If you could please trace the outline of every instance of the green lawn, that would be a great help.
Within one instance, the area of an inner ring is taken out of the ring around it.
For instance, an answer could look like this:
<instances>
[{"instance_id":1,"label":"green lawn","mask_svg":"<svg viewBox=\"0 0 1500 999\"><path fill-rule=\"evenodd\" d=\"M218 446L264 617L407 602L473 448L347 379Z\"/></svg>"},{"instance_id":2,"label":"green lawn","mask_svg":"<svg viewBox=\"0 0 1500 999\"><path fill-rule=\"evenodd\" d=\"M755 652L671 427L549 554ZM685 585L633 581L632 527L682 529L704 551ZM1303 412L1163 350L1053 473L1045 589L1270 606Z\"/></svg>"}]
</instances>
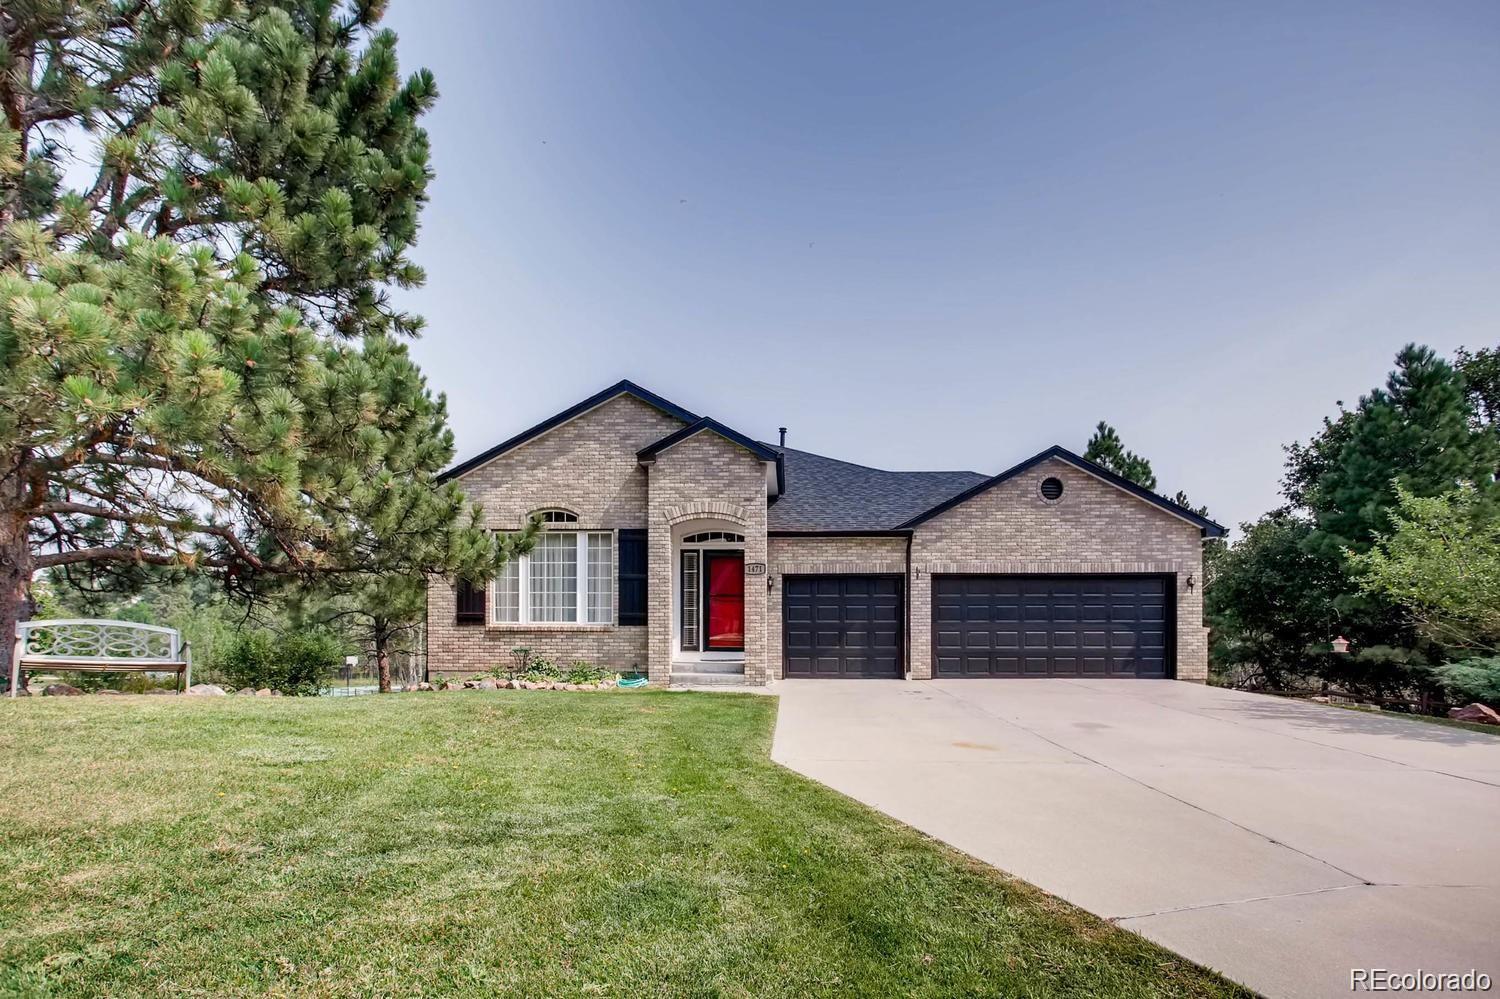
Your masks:
<instances>
[{"instance_id":1,"label":"green lawn","mask_svg":"<svg viewBox=\"0 0 1500 999\"><path fill-rule=\"evenodd\" d=\"M446 995L757 996L860 995L1132 996L1241 994L1212 974L769 762L775 700L746 694L472 692L330 699L62 698L0 703L0 750L0 993L27 995Z\"/></svg>"}]
</instances>

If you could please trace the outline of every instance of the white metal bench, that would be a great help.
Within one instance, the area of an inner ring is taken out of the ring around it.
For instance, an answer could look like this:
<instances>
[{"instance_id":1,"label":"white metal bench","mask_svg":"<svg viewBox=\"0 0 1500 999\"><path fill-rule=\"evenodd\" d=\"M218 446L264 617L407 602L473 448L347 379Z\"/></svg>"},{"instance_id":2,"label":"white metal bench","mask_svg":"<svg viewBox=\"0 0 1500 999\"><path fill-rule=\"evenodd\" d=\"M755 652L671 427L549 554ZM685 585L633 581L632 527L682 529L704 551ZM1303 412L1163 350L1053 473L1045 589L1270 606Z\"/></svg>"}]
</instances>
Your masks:
<instances>
[{"instance_id":1,"label":"white metal bench","mask_svg":"<svg viewBox=\"0 0 1500 999\"><path fill-rule=\"evenodd\" d=\"M17 698L23 671L50 669L86 672L176 672L178 691L185 691L191 682L191 647L176 629L125 621L93 619L59 619L22 622L17 624L12 660L9 695Z\"/></svg>"}]
</instances>

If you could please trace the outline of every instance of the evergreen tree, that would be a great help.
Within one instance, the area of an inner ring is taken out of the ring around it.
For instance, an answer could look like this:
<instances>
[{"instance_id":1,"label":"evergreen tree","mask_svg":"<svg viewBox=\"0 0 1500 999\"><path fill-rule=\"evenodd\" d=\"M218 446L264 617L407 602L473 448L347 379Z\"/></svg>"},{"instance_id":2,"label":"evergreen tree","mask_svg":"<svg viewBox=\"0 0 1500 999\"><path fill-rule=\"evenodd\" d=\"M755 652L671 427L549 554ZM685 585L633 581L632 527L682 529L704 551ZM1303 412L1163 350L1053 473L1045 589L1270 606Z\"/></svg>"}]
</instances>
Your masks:
<instances>
[{"instance_id":1,"label":"evergreen tree","mask_svg":"<svg viewBox=\"0 0 1500 999\"><path fill-rule=\"evenodd\" d=\"M1143 457L1126 450L1116 430L1104 421L1100 421L1087 444L1083 457L1149 490L1156 490L1157 482L1149 461Z\"/></svg>"},{"instance_id":2,"label":"evergreen tree","mask_svg":"<svg viewBox=\"0 0 1500 999\"><path fill-rule=\"evenodd\" d=\"M1321 430L1306 443L1294 442L1282 447L1287 457L1282 482L1282 492L1288 502L1288 510L1303 513L1310 513L1313 491L1324 475L1339 459L1341 451L1349 439L1356 417L1355 413L1345 408L1341 400L1335 403L1340 415L1335 419L1324 418Z\"/></svg>"},{"instance_id":3,"label":"evergreen tree","mask_svg":"<svg viewBox=\"0 0 1500 999\"><path fill-rule=\"evenodd\" d=\"M322 599L321 605L306 615L312 620L337 627L361 647L374 664L379 693L391 692L391 657L394 652L416 652L416 636L425 620L427 581L423 575L409 571L348 574L334 577L314 592ZM529 551L541 526L540 521L534 519L521 531L501 536L496 541L499 547L498 561L504 561ZM432 561L443 561L442 553L435 553Z\"/></svg>"},{"instance_id":4,"label":"evergreen tree","mask_svg":"<svg viewBox=\"0 0 1500 999\"><path fill-rule=\"evenodd\" d=\"M389 288L419 284L423 275L407 258L430 176L427 137L417 123L437 95L429 73L398 77L394 34L377 28L383 4L369 0L72 0L6 5L0 11L0 534L0 635L27 611L33 571L49 568L63 578L135 582L143 565L215 571L233 587L252 589L273 576L325 579L347 571L487 575L504 554L454 485L434 482L453 454L444 400L431 394L400 339L421 324L390 305ZM10 643L0 642L0 664L9 663Z\"/></svg>"},{"instance_id":5,"label":"evergreen tree","mask_svg":"<svg viewBox=\"0 0 1500 999\"><path fill-rule=\"evenodd\" d=\"M1463 377L1466 391L1473 410L1476 429L1482 429L1500 437L1500 348L1483 348L1472 351L1459 347L1455 357L1455 366Z\"/></svg>"},{"instance_id":6,"label":"evergreen tree","mask_svg":"<svg viewBox=\"0 0 1500 999\"><path fill-rule=\"evenodd\" d=\"M1462 375L1428 348L1410 344L1401 351L1386 386L1362 398L1357 408L1333 425L1338 435L1321 449L1334 455L1303 494L1317 526L1308 543L1325 554L1367 550L1378 534L1390 529L1389 512L1396 507L1398 487L1420 498L1441 495L1465 483L1474 483L1484 504L1493 500L1497 450L1494 434L1475 430L1473 406Z\"/></svg>"}]
</instances>

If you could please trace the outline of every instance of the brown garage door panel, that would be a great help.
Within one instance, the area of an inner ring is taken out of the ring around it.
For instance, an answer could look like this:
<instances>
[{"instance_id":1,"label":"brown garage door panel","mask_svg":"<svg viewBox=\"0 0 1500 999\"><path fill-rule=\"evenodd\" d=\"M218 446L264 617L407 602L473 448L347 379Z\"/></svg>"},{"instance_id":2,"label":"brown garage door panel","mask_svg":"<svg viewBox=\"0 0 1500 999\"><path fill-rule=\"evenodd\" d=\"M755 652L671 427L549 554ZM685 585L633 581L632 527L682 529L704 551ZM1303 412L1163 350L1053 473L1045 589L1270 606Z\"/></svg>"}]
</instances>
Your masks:
<instances>
[{"instance_id":1,"label":"brown garage door panel","mask_svg":"<svg viewBox=\"0 0 1500 999\"><path fill-rule=\"evenodd\" d=\"M933 577L933 651L936 677L1171 677L1174 668L1172 582L1168 576L1020 576L942 575Z\"/></svg>"},{"instance_id":2,"label":"brown garage door panel","mask_svg":"<svg viewBox=\"0 0 1500 999\"><path fill-rule=\"evenodd\" d=\"M903 580L901 576L873 575L812 575L782 577L784 673L786 677L899 677L903 675L902 646L904 617Z\"/></svg>"}]
</instances>

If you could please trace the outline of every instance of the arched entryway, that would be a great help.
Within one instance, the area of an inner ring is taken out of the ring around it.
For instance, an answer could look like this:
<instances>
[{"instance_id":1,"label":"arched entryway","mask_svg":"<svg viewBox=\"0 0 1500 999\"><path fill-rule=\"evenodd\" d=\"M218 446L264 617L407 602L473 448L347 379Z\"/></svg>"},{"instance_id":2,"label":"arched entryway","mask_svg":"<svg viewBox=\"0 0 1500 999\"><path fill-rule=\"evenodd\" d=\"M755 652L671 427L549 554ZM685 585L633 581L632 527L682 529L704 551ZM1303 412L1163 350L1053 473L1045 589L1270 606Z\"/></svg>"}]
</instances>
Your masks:
<instances>
[{"instance_id":1,"label":"arched entryway","mask_svg":"<svg viewBox=\"0 0 1500 999\"><path fill-rule=\"evenodd\" d=\"M673 664L696 668L708 665L743 669L746 642L745 577L745 538L743 526L724 520L697 519L673 525Z\"/></svg>"}]
</instances>

